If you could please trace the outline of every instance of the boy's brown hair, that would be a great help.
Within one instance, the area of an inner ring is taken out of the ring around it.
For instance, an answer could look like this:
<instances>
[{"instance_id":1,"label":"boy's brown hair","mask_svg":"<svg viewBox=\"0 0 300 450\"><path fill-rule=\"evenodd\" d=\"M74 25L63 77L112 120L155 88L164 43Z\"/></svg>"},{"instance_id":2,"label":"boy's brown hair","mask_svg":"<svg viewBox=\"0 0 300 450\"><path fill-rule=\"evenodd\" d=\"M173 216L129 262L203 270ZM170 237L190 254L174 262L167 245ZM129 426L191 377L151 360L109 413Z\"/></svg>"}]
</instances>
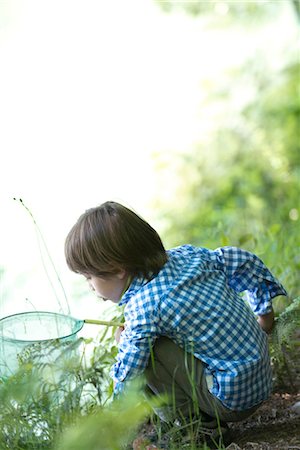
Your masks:
<instances>
[{"instance_id":1,"label":"boy's brown hair","mask_svg":"<svg viewBox=\"0 0 300 450\"><path fill-rule=\"evenodd\" d=\"M167 260L167 255L158 233L144 220L131 210L116 202L108 201L97 207L88 210L80 216L77 222L70 231L65 241L65 255L68 266L73 271L78 273L104 277L117 273L121 270L126 270L131 277L140 276L149 279L158 273Z\"/></svg>"}]
</instances>

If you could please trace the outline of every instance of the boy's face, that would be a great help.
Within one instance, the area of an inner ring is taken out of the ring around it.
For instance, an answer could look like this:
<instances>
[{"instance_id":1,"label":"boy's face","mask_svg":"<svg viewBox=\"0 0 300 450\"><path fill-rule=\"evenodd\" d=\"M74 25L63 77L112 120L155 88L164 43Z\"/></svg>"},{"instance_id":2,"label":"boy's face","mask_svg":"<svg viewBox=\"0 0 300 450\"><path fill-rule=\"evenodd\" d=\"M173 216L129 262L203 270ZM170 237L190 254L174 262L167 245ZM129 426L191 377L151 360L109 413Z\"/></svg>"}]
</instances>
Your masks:
<instances>
[{"instance_id":1,"label":"boy's face","mask_svg":"<svg viewBox=\"0 0 300 450\"><path fill-rule=\"evenodd\" d=\"M121 271L116 274L105 277L99 277L92 275L85 275L86 278L92 290L95 291L96 295L101 298L105 301L110 300L115 303L119 302L128 282L128 277L125 271Z\"/></svg>"}]
</instances>

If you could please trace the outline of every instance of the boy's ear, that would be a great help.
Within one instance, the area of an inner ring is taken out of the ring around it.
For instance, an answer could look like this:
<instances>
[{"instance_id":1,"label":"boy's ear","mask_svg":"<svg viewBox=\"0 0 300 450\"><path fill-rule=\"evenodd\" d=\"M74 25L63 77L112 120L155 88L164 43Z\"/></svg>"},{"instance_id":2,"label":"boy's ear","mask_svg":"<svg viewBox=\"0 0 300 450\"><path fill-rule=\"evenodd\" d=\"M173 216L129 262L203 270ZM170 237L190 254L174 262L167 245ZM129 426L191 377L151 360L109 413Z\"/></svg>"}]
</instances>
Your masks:
<instances>
[{"instance_id":1,"label":"boy's ear","mask_svg":"<svg viewBox=\"0 0 300 450\"><path fill-rule=\"evenodd\" d=\"M124 269L120 269L118 273L116 275L120 280L124 279L127 275L127 273Z\"/></svg>"}]
</instances>

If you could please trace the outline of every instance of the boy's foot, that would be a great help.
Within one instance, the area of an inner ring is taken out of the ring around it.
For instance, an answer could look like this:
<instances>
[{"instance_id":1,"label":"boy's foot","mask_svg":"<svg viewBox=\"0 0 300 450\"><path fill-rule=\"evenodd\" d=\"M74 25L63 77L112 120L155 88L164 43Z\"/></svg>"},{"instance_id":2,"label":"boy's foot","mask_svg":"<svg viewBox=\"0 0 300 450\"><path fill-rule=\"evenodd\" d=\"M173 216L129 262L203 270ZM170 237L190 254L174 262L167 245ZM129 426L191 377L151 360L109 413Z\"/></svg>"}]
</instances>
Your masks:
<instances>
[{"instance_id":1,"label":"boy's foot","mask_svg":"<svg viewBox=\"0 0 300 450\"><path fill-rule=\"evenodd\" d=\"M199 445L205 443L210 449L210 450L222 448L228 446L232 441L231 433L229 428L227 424L223 422L219 423L215 420L214 426L205 427L200 424L192 430L188 432L185 438L187 442L192 442Z\"/></svg>"},{"instance_id":2,"label":"boy's foot","mask_svg":"<svg viewBox=\"0 0 300 450\"><path fill-rule=\"evenodd\" d=\"M204 443L211 449L217 449L221 447L225 447L231 443L231 434L230 430L228 426L225 422L219 422L215 419L211 419L213 420L205 421L195 420L194 422L186 424L187 425L180 428L180 432L182 436L181 443L191 443L199 445Z\"/></svg>"},{"instance_id":3,"label":"boy's foot","mask_svg":"<svg viewBox=\"0 0 300 450\"><path fill-rule=\"evenodd\" d=\"M230 430L227 424L223 422L219 423L214 419L211 421L203 423L205 422L196 421L182 426L174 426L168 429L164 426L162 430L159 433L155 430L140 437L135 440L133 446L133 450L156 449L168 449L173 446L184 446L189 444L200 445L205 443L211 450L227 446L232 442Z\"/></svg>"}]
</instances>

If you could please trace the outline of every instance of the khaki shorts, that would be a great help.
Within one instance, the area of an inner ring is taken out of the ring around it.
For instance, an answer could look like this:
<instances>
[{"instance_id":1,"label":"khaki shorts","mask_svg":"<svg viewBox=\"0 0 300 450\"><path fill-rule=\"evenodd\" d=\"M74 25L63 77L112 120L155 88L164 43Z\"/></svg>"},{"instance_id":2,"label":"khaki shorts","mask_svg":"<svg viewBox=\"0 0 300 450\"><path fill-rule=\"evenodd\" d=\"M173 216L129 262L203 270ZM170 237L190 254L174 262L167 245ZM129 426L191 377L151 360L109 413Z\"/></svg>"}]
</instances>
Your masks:
<instances>
[{"instance_id":1,"label":"khaki shorts","mask_svg":"<svg viewBox=\"0 0 300 450\"><path fill-rule=\"evenodd\" d=\"M204 366L201 361L183 350L171 340L165 337L160 337L156 342L153 348L149 364L145 372L146 379L148 388L156 395L167 396L169 400L165 406L156 410L161 419L167 421L172 421L179 417L187 418L196 416L203 417L203 421L207 416L218 418L222 421L229 422L241 421L253 414L260 405L258 405L244 411L236 411L229 409L221 403L221 401L211 394L208 388L209 380L205 375Z\"/></svg>"}]
</instances>

